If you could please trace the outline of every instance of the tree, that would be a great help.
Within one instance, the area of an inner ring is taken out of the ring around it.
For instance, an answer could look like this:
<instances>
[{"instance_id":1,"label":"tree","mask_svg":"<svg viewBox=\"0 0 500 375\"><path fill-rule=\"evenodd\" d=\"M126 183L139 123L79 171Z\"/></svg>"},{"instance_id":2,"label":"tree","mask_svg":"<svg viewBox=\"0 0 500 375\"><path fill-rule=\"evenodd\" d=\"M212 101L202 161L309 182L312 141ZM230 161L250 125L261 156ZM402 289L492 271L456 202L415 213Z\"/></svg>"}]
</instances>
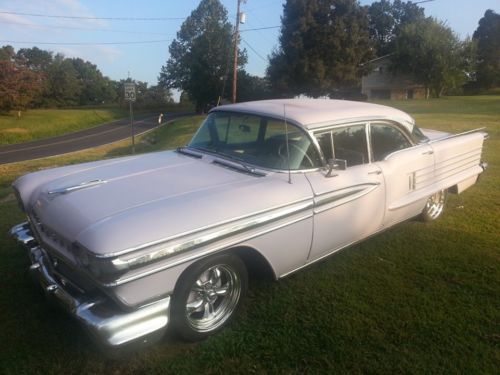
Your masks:
<instances>
[{"instance_id":1,"label":"tree","mask_svg":"<svg viewBox=\"0 0 500 375\"><path fill-rule=\"evenodd\" d=\"M500 15L491 10L487 10L484 15L479 21L479 25L473 35L474 40L477 42L477 56L478 60L477 71L477 83L480 88L487 88L500 86Z\"/></svg>"},{"instance_id":2,"label":"tree","mask_svg":"<svg viewBox=\"0 0 500 375\"><path fill-rule=\"evenodd\" d=\"M7 46L2 46L0 49L0 61L13 61L15 57L15 51L13 47L9 45L5 45Z\"/></svg>"},{"instance_id":3,"label":"tree","mask_svg":"<svg viewBox=\"0 0 500 375\"><path fill-rule=\"evenodd\" d=\"M264 78L259 77L255 76L249 74L243 70L240 70L238 73L237 84L238 82L238 97L239 101L248 101L268 99L272 97L268 81Z\"/></svg>"},{"instance_id":4,"label":"tree","mask_svg":"<svg viewBox=\"0 0 500 375\"><path fill-rule=\"evenodd\" d=\"M395 53L391 56L392 62L391 69L396 72L407 73L415 77L416 81L423 84L434 96L439 97L447 90L462 86L467 79L466 70L467 63L464 54L466 47L458 38L452 30L443 23L430 17L405 25L395 41Z\"/></svg>"},{"instance_id":5,"label":"tree","mask_svg":"<svg viewBox=\"0 0 500 375\"><path fill-rule=\"evenodd\" d=\"M31 48L25 48L18 50L16 56L16 60L20 61L26 67L31 70L41 72L46 72L53 61L53 53L48 51L42 50L36 47Z\"/></svg>"},{"instance_id":6,"label":"tree","mask_svg":"<svg viewBox=\"0 0 500 375\"><path fill-rule=\"evenodd\" d=\"M73 58L69 60L75 69L77 78L81 86L78 100L80 105L99 104L114 101L117 95L116 91L112 90L112 85L110 85L109 78L103 76L97 66L80 58Z\"/></svg>"},{"instance_id":7,"label":"tree","mask_svg":"<svg viewBox=\"0 0 500 375\"><path fill-rule=\"evenodd\" d=\"M221 93L225 78L229 71L230 58L233 45L231 24L227 21L227 11L218 0L202 0L199 5L184 22L181 26L176 38L169 47L170 57L167 62L162 68L159 78L159 84L168 88L175 88L187 92L191 100L195 103L197 111L201 111L211 102L216 102L218 97ZM240 52L239 64L243 66L246 62L246 56Z\"/></svg>"},{"instance_id":8,"label":"tree","mask_svg":"<svg viewBox=\"0 0 500 375\"><path fill-rule=\"evenodd\" d=\"M45 96L48 91L48 71L53 62L53 53L48 51L42 50L36 47L31 48L25 48L18 50L15 56L15 59L18 65L21 65L29 70L37 73L37 79L39 80L40 88L36 96L33 97L33 102L34 106L39 106L46 100Z\"/></svg>"},{"instance_id":9,"label":"tree","mask_svg":"<svg viewBox=\"0 0 500 375\"><path fill-rule=\"evenodd\" d=\"M78 77L78 73L70 60L65 58L62 54L57 54L54 58L53 64L49 68L47 73L48 79L47 91L44 94L45 100L45 104L51 106L62 106L77 105L79 102L79 98L83 86Z\"/></svg>"},{"instance_id":10,"label":"tree","mask_svg":"<svg viewBox=\"0 0 500 375\"><path fill-rule=\"evenodd\" d=\"M173 99L170 91L167 89L158 85L154 85L147 88L144 97L144 101L146 106L158 108L173 102Z\"/></svg>"},{"instance_id":11,"label":"tree","mask_svg":"<svg viewBox=\"0 0 500 375\"><path fill-rule=\"evenodd\" d=\"M365 8L361 8L356 0L289 0L285 3L279 44L279 48L271 54L267 75L274 91L286 95L306 94L315 97L329 94L339 88L350 89L359 87L360 79L363 72L367 69L366 65L361 65L373 57L372 44L369 37L367 12Z\"/></svg>"},{"instance_id":12,"label":"tree","mask_svg":"<svg viewBox=\"0 0 500 375\"><path fill-rule=\"evenodd\" d=\"M0 100L4 109L18 107L23 109L29 106L57 106L98 104L115 102L117 98L116 83L103 75L95 65L80 58L66 58L61 54L54 55L49 51L42 50L36 47L19 49L16 53L12 46L7 45L0 48L0 61L8 63L2 64L2 80L0 84L3 88L3 96ZM19 93L12 91L16 87L11 80L17 77ZM9 71L11 76L6 75Z\"/></svg>"},{"instance_id":13,"label":"tree","mask_svg":"<svg viewBox=\"0 0 500 375\"><path fill-rule=\"evenodd\" d=\"M39 74L19 65L12 61L6 60L0 60L0 110L6 112L14 109L18 110L18 116L20 116L21 110L25 110L30 105L41 89L41 82L39 78Z\"/></svg>"},{"instance_id":14,"label":"tree","mask_svg":"<svg viewBox=\"0 0 500 375\"><path fill-rule=\"evenodd\" d=\"M405 2L398 0L392 2L388 0L381 0L372 3L368 8L368 14L370 22L370 35L375 44L377 56L382 56L393 52L395 38L406 24L425 18L424 13L424 9L411 1Z\"/></svg>"}]
</instances>

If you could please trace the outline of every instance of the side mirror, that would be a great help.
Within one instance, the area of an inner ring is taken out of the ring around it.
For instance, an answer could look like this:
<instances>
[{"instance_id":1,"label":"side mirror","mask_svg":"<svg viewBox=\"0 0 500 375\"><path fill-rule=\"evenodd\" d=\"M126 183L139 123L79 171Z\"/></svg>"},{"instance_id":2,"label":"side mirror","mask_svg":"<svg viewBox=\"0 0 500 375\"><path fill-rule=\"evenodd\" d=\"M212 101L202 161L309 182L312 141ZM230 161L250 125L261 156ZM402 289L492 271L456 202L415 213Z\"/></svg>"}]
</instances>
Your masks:
<instances>
[{"instance_id":1,"label":"side mirror","mask_svg":"<svg viewBox=\"0 0 500 375\"><path fill-rule=\"evenodd\" d=\"M328 170L326 176L327 177L334 177L337 175L332 175L332 171L335 170L346 170L347 166L347 161L342 159L328 159Z\"/></svg>"}]
</instances>

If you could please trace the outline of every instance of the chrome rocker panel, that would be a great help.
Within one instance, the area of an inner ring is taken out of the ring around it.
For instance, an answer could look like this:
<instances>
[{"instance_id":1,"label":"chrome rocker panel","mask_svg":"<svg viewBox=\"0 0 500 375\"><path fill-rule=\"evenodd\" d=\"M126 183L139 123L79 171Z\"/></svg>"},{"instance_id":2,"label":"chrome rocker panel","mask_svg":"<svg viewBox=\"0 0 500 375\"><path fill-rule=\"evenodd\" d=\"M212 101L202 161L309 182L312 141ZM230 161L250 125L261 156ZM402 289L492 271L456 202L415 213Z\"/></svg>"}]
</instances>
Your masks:
<instances>
[{"instance_id":1,"label":"chrome rocker panel","mask_svg":"<svg viewBox=\"0 0 500 375\"><path fill-rule=\"evenodd\" d=\"M114 349L144 344L163 335L167 327L169 320L170 296L129 312L124 312L119 310L103 298L83 295L78 297L71 293L63 284L55 279L51 273L47 253L36 241L32 234L30 224L26 222L13 227L10 232L17 241L27 249L31 262L30 270L40 283L46 295L55 301L72 316L81 322L92 338L105 348Z\"/></svg>"}]
</instances>

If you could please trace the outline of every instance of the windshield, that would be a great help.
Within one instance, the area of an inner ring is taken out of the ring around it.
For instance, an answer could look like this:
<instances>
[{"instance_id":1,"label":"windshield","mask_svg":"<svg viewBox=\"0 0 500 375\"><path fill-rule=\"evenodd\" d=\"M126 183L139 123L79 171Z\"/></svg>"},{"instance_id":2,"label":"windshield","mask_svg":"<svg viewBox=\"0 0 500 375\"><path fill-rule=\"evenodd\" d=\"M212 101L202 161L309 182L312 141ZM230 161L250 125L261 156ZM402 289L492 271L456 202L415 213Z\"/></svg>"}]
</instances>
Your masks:
<instances>
[{"instance_id":1,"label":"windshield","mask_svg":"<svg viewBox=\"0 0 500 375\"><path fill-rule=\"evenodd\" d=\"M296 126L288 124L288 135L283 121L260 116L241 113L217 112L212 112L207 117L189 144L191 148L220 155L259 167L281 170L295 170L316 168L321 166L321 160L317 150L306 133Z\"/></svg>"}]
</instances>

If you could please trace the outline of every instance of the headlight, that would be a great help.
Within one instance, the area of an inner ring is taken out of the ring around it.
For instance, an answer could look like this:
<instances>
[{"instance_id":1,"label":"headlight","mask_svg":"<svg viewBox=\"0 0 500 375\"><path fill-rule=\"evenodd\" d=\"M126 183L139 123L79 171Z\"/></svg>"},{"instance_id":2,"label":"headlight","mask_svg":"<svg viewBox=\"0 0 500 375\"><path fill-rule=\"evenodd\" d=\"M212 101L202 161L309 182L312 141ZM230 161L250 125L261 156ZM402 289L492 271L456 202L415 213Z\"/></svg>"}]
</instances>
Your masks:
<instances>
[{"instance_id":1,"label":"headlight","mask_svg":"<svg viewBox=\"0 0 500 375\"><path fill-rule=\"evenodd\" d=\"M105 259L99 259L92 253L79 244L74 243L72 247L76 258L79 262L80 266L88 271L95 277L101 279L107 279L112 278L124 273L128 270L128 267L119 267L115 266L111 260Z\"/></svg>"}]
</instances>

